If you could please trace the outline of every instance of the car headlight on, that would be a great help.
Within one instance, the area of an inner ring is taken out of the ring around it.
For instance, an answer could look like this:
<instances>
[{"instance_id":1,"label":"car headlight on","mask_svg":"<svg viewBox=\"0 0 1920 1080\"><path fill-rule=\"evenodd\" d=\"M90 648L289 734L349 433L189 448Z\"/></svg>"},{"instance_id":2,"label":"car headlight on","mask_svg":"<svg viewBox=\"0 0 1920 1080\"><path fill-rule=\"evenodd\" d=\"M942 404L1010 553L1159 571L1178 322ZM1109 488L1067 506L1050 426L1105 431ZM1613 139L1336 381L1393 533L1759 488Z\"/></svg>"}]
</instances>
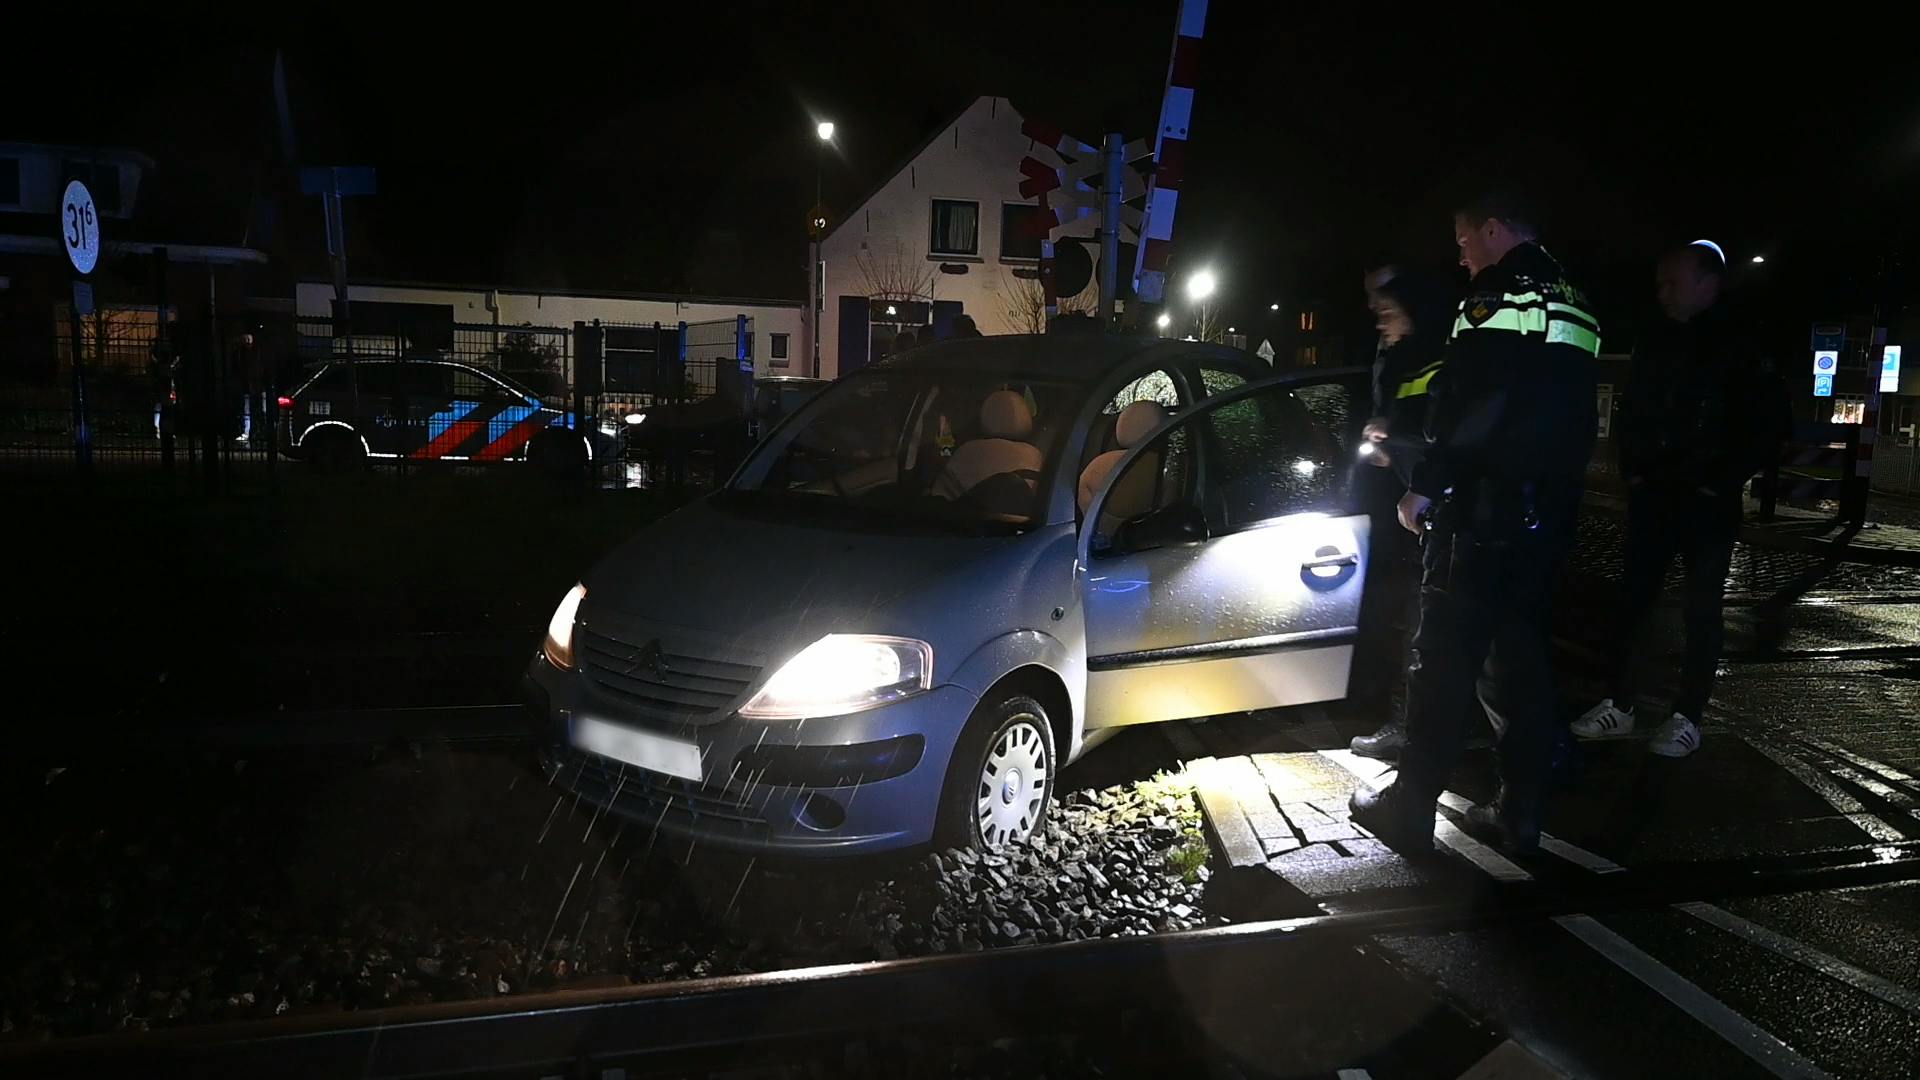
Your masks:
<instances>
[{"instance_id":1,"label":"car headlight on","mask_svg":"<svg viewBox=\"0 0 1920 1080\"><path fill-rule=\"evenodd\" d=\"M628 426L636 426L644 422L647 417L641 413L630 413L625 416L624 421Z\"/></svg>"},{"instance_id":2,"label":"car headlight on","mask_svg":"<svg viewBox=\"0 0 1920 1080\"><path fill-rule=\"evenodd\" d=\"M584 584L576 584L567 592L551 617L543 647L547 659L555 666L564 670L572 670L574 666L572 643L573 630L579 607L586 594Z\"/></svg>"},{"instance_id":3,"label":"car headlight on","mask_svg":"<svg viewBox=\"0 0 1920 1080\"><path fill-rule=\"evenodd\" d=\"M932 674L932 647L924 641L894 637L835 634L820 638L783 665L739 712L741 716L756 719L794 719L839 715L879 706L930 689Z\"/></svg>"}]
</instances>

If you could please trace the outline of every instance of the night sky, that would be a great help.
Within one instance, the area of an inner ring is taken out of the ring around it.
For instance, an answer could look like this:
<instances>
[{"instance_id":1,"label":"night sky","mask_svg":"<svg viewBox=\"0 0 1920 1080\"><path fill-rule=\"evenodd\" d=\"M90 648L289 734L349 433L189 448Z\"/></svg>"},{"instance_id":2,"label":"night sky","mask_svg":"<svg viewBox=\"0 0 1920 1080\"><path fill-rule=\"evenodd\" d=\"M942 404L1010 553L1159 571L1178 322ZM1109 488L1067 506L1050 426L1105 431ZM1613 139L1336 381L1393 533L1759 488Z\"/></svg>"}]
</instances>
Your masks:
<instances>
[{"instance_id":1,"label":"night sky","mask_svg":"<svg viewBox=\"0 0 1920 1080\"><path fill-rule=\"evenodd\" d=\"M357 274L450 281L781 296L803 291L804 215L813 189L813 116L835 120L842 152L826 164L826 203L837 209L872 184L929 130L978 93L997 93L1092 140L1109 124L1135 136L1153 129L1170 45L1174 4L1159 1L1099 15L1100 4L807 5L705 5L674 18L553 13L542 27L516 16L487 31L473 8L460 31L415 32L375 7L279 26L96 19L89 72L56 93L54 73L10 63L2 138L133 144L161 161L146 229L230 243L247 236L249 192L274 186L271 75L274 48L285 49L300 158L377 166L383 190L352 207ZM1903 66L1850 59L1871 54L1804 20L1764 29L1599 13L1545 20L1537 7L1411 17L1379 6L1334 13L1298 5L1220 3L1210 17L1177 240L1181 261L1219 269L1230 317L1257 327L1269 303L1319 303L1357 322L1359 271L1372 259L1451 264L1451 201L1491 178L1527 188L1543 204L1548 244L1589 287L1611 325L1629 327L1647 303L1651 257L1664 243L1710 235L1734 254L1746 290L1797 319L1864 309L1876 291L1904 289L1897 261L1920 230L1920 90ZM311 201L288 200L284 251L311 273L321 215Z\"/></svg>"}]
</instances>

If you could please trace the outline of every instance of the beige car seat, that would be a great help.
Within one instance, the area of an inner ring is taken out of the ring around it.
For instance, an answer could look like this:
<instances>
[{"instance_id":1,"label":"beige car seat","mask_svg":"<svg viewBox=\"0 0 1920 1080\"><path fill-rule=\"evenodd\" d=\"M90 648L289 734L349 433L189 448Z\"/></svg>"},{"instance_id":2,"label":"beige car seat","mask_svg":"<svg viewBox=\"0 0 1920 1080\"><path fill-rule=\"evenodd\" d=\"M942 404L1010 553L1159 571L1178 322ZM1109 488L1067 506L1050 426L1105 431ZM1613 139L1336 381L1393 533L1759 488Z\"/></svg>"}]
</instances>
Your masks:
<instances>
[{"instance_id":1,"label":"beige car seat","mask_svg":"<svg viewBox=\"0 0 1920 1080\"><path fill-rule=\"evenodd\" d=\"M1045 463L1041 450L1028 441L1033 435L1034 415L1024 396L1012 390L998 390L989 394L982 403L980 414L981 437L970 440L957 447L934 487L934 493L946 498L958 498L994 476L1025 471L1039 472ZM1034 481L1028 480L1029 490L1035 486Z\"/></svg>"},{"instance_id":2,"label":"beige car seat","mask_svg":"<svg viewBox=\"0 0 1920 1080\"><path fill-rule=\"evenodd\" d=\"M1134 402L1123 409L1115 420L1115 438L1120 448L1097 455L1083 470L1078 485L1078 506L1084 516L1093 499L1129 450L1133 449L1164 422L1169 413L1160 403L1148 400ZM1100 533L1110 536L1117 525L1151 509L1159 473L1158 453L1143 454L1112 492L1103 508Z\"/></svg>"}]
</instances>

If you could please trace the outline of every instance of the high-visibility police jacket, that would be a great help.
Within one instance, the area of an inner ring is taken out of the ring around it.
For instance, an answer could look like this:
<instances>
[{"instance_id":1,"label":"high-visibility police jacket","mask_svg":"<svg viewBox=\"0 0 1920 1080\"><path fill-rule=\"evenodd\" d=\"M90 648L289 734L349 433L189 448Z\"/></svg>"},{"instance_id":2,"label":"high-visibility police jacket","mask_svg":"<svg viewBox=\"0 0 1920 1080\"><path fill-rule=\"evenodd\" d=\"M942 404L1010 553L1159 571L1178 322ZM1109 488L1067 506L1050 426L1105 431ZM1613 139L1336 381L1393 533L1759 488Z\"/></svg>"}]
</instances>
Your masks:
<instances>
[{"instance_id":1,"label":"high-visibility police jacket","mask_svg":"<svg viewBox=\"0 0 1920 1080\"><path fill-rule=\"evenodd\" d=\"M1567 281L1560 265L1538 245L1526 242L1476 276L1458 310L1444 361L1430 382L1429 448L1411 477L1410 489L1437 501L1449 497L1462 504L1477 529L1499 533L1514 527L1571 529L1596 431L1596 363L1600 342L1599 327L1583 294Z\"/></svg>"}]
</instances>

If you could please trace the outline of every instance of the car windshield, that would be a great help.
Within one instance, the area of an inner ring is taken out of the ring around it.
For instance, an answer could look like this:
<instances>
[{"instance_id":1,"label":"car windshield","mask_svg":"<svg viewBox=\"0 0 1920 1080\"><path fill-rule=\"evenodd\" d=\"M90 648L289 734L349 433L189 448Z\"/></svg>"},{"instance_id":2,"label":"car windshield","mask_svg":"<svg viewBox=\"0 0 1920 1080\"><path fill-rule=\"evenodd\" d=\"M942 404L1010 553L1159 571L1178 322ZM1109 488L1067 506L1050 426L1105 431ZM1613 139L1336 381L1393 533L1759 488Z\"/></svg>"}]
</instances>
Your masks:
<instances>
[{"instance_id":1,"label":"car windshield","mask_svg":"<svg viewBox=\"0 0 1920 1080\"><path fill-rule=\"evenodd\" d=\"M1069 420L1082 395L1078 385L1005 373L932 369L877 370L839 383L815 399L748 462L726 491L734 504L811 505L898 517L903 523L932 521L968 526L1024 527L1040 515L1046 476L1058 453Z\"/></svg>"}]
</instances>

